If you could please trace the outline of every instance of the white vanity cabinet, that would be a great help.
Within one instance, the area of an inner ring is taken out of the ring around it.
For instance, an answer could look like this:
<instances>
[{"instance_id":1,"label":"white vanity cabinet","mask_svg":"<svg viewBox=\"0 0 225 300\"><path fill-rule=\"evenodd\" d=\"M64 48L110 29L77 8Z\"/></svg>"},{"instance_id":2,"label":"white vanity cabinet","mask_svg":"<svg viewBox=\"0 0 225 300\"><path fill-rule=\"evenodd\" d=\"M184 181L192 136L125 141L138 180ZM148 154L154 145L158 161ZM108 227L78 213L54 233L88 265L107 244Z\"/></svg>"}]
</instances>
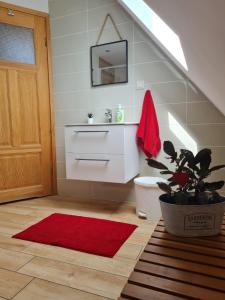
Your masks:
<instances>
[{"instance_id":1,"label":"white vanity cabinet","mask_svg":"<svg viewBox=\"0 0 225 300\"><path fill-rule=\"evenodd\" d=\"M65 125L65 140L66 162L66 175L68 179L95 181L121 183L125 183L135 177L139 172L139 155L136 143L136 138L137 124L125 123L123 124L102 124L88 125L84 124L76 125Z\"/></svg>"}]
</instances>

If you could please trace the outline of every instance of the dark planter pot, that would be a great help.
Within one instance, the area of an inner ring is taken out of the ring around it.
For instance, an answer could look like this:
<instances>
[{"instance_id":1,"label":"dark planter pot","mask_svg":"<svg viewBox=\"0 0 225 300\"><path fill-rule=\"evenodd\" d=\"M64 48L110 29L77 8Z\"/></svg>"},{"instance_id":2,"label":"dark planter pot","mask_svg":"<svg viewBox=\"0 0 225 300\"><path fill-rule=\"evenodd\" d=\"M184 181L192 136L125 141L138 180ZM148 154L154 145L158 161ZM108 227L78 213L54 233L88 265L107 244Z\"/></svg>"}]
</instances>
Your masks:
<instances>
[{"instance_id":1,"label":"dark planter pot","mask_svg":"<svg viewBox=\"0 0 225 300\"><path fill-rule=\"evenodd\" d=\"M170 233L177 236L188 237L207 236L211 236L216 235L220 233L224 215L225 207L225 198L220 196L220 202L212 204L185 205L173 204L171 200L168 195L161 195L159 199L160 199L160 203L162 214L164 221L166 230Z\"/></svg>"}]
</instances>

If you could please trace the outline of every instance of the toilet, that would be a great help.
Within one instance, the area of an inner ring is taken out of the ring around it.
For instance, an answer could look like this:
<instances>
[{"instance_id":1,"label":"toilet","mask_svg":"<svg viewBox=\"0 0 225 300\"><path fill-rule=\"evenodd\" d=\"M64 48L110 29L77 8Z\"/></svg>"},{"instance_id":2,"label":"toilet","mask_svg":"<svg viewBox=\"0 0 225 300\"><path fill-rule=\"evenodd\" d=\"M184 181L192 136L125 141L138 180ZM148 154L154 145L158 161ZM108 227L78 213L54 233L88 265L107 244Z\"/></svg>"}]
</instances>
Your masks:
<instances>
[{"instance_id":1,"label":"toilet","mask_svg":"<svg viewBox=\"0 0 225 300\"><path fill-rule=\"evenodd\" d=\"M135 186L136 206L136 212L137 216L141 218L150 219L155 221L159 220L161 216L161 212L159 200L159 196L164 193L159 188L157 184L157 182L168 182L164 179L159 177L138 177L134 179Z\"/></svg>"}]
</instances>

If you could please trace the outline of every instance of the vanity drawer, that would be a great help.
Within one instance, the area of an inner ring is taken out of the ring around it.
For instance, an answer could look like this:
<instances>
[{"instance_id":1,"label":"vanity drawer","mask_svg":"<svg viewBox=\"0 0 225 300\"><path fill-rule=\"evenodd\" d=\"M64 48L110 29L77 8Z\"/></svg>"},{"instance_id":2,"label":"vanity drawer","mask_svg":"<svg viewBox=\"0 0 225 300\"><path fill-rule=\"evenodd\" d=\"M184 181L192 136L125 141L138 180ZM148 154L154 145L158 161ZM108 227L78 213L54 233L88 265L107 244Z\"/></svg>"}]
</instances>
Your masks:
<instances>
[{"instance_id":1,"label":"vanity drawer","mask_svg":"<svg viewBox=\"0 0 225 300\"><path fill-rule=\"evenodd\" d=\"M124 168L124 155L117 155L95 154L82 154L66 153L66 175L68 179L72 179L92 181L110 182L121 183L125 183Z\"/></svg>"},{"instance_id":2,"label":"vanity drawer","mask_svg":"<svg viewBox=\"0 0 225 300\"><path fill-rule=\"evenodd\" d=\"M118 126L95 126L71 126L65 128L65 140L66 152L81 153L95 153L119 154L124 155L124 126L116 125Z\"/></svg>"}]
</instances>

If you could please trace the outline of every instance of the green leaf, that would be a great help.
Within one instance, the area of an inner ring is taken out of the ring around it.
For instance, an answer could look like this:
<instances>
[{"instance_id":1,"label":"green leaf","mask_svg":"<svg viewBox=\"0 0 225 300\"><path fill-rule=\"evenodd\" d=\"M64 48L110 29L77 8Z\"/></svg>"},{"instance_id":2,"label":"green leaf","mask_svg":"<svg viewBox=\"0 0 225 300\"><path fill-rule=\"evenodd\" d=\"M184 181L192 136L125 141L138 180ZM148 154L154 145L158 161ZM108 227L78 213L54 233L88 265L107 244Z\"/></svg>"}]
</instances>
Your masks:
<instances>
[{"instance_id":1,"label":"green leaf","mask_svg":"<svg viewBox=\"0 0 225 300\"><path fill-rule=\"evenodd\" d=\"M177 156L177 154L173 145L172 142L168 141L164 141L163 148L165 153L169 155L173 160L175 160Z\"/></svg>"},{"instance_id":2,"label":"green leaf","mask_svg":"<svg viewBox=\"0 0 225 300\"><path fill-rule=\"evenodd\" d=\"M164 171L160 171L160 174L169 175L173 174L173 172L168 170Z\"/></svg>"},{"instance_id":3,"label":"green leaf","mask_svg":"<svg viewBox=\"0 0 225 300\"><path fill-rule=\"evenodd\" d=\"M192 186L189 186L187 190L189 191L193 191L195 188L195 187L191 185Z\"/></svg>"},{"instance_id":4,"label":"green leaf","mask_svg":"<svg viewBox=\"0 0 225 300\"><path fill-rule=\"evenodd\" d=\"M194 167L193 165L193 170L197 172L197 174L200 170L199 167L195 165Z\"/></svg>"},{"instance_id":5,"label":"green leaf","mask_svg":"<svg viewBox=\"0 0 225 300\"><path fill-rule=\"evenodd\" d=\"M198 183L197 188L197 190L201 192L204 192L206 189L206 185L204 181L202 180Z\"/></svg>"},{"instance_id":6,"label":"green leaf","mask_svg":"<svg viewBox=\"0 0 225 300\"><path fill-rule=\"evenodd\" d=\"M219 165L215 166L208 170L211 172L224 168L225 168L225 165Z\"/></svg>"},{"instance_id":7,"label":"green leaf","mask_svg":"<svg viewBox=\"0 0 225 300\"><path fill-rule=\"evenodd\" d=\"M204 168L200 169L197 173L201 178L206 178L208 175L209 177L210 171L209 169L205 169Z\"/></svg>"},{"instance_id":8,"label":"green leaf","mask_svg":"<svg viewBox=\"0 0 225 300\"><path fill-rule=\"evenodd\" d=\"M183 162L182 163L183 166L187 161L188 167L189 167L193 169L195 165L194 162L195 159L193 153L189 150L185 149L181 149L181 152L185 158Z\"/></svg>"},{"instance_id":9,"label":"green leaf","mask_svg":"<svg viewBox=\"0 0 225 300\"><path fill-rule=\"evenodd\" d=\"M201 150L200 150L196 156L195 155L194 163L195 165L199 164L200 166L198 171L197 172L198 176L202 178L202 179L208 177L210 173L209 168L209 167L211 163L211 150L206 148Z\"/></svg>"},{"instance_id":10,"label":"green leaf","mask_svg":"<svg viewBox=\"0 0 225 300\"><path fill-rule=\"evenodd\" d=\"M168 170L168 168L163 164L155 160L151 159L146 159L149 166L157 169L164 170Z\"/></svg>"},{"instance_id":11,"label":"green leaf","mask_svg":"<svg viewBox=\"0 0 225 300\"><path fill-rule=\"evenodd\" d=\"M157 182L158 185L161 190L167 193L171 193L171 187L167 184L163 182Z\"/></svg>"},{"instance_id":12,"label":"green leaf","mask_svg":"<svg viewBox=\"0 0 225 300\"><path fill-rule=\"evenodd\" d=\"M211 150L207 148L203 148L205 149L200 150L195 157L195 164L197 164L201 162L207 155L210 155L211 157Z\"/></svg>"},{"instance_id":13,"label":"green leaf","mask_svg":"<svg viewBox=\"0 0 225 300\"><path fill-rule=\"evenodd\" d=\"M218 182L205 183L204 186L206 190L210 191L214 191L220 189L224 186L224 181L216 181Z\"/></svg>"},{"instance_id":14,"label":"green leaf","mask_svg":"<svg viewBox=\"0 0 225 300\"><path fill-rule=\"evenodd\" d=\"M173 181L169 183L169 185L170 187L177 186L177 183Z\"/></svg>"},{"instance_id":15,"label":"green leaf","mask_svg":"<svg viewBox=\"0 0 225 300\"><path fill-rule=\"evenodd\" d=\"M169 178L166 180L170 182L174 181L174 177L173 176Z\"/></svg>"}]
</instances>

